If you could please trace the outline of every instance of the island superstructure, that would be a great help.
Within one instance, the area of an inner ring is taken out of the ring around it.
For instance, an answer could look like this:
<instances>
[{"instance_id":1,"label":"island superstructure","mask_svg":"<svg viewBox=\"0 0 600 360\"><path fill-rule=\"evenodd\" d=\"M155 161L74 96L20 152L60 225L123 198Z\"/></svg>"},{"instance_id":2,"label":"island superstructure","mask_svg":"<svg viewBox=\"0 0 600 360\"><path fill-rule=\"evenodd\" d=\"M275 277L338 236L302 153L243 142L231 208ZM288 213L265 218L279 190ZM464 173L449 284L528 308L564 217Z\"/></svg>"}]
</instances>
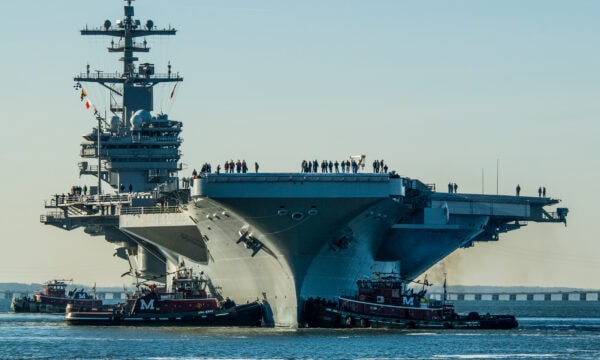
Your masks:
<instances>
[{"instance_id":1,"label":"island superstructure","mask_svg":"<svg viewBox=\"0 0 600 360\"><path fill-rule=\"evenodd\" d=\"M152 20L142 23L135 19L132 0L126 0L123 19L113 24L107 19L101 28L81 30L81 34L112 37L108 52L122 55L123 72L111 74L87 70L74 78L77 86L95 82L108 90L110 119L101 110L93 109L97 120L96 127L84 135L81 150L80 175L96 178L97 184L84 191L76 185L68 195L55 195L44 205L49 211L40 217L42 223L70 231L81 227L88 235L99 235L115 245L117 255L129 263L127 273L139 279L150 279L167 283L181 263L198 268L210 279L210 290L218 297L221 293L239 303L261 299L270 325L294 327L302 324L302 304L309 297L331 298L354 291L356 280L375 271L394 271L407 280L415 278L458 248L471 246L475 241L498 241L500 234L521 228L531 222L566 223L567 208L545 209L559 203L558 199L546 197L465 194L437 192L435 186L391 172L383 173L350 172L338 173L229 173L201 172L191 177L179 177L181 166L182 121L172 120L164 113L155 114L153 89L159 85L174 85L184 80L167 65L167 73L157 74L153 63L140 63L134 53L150 51L146 37L177 34L175 28L157 29Z\"/></svg>"}]
</instances>

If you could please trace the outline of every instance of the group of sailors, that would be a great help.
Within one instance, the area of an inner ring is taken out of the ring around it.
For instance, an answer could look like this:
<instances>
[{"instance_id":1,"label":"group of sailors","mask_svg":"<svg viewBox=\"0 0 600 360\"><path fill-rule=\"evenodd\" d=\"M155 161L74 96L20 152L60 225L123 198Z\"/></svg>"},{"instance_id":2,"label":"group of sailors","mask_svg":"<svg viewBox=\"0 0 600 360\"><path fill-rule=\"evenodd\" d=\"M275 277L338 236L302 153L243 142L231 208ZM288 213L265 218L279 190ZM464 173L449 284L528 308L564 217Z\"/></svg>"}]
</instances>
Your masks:
<instances>
[{"instance_id":1,"label":"group of sailors","mask_svg":"<svg viewBox=\"0 0 600 360\"><path fill-rule=\"evenodd\" d=\"M210 163L206 163L202 165L200 173L211 173L212 171L212 167ZM197 172L195 168L192 174L193 176L197 176Z\"/></svg>"},{"instance_id":2,"label":"group of sailors","mask_svg":"<svg viewBox=\"0 0 600 360\"><path fill-rule=\"evenodd\" d=\"M240 161L239 158L235 163L233 160L225 161L224 166L224 173L248 173L248 167L245 160ZM200 173L212 173L212 167L210 163L206 163L202 165ZM198 176L198 172L195 168L192 173L192 179L194 179ZM255 172L257 173L259 169L259 165L256 161L254 164ZM221 165L219 164L216 169L217 174L221 173Z\"/></svg>"},{"instance_id":3,"label":"group of sailors","mask_svg":"<svg viewBox=\"0 0 600 360\"><path fill-rule=\"evenodd\" d=\"M68 204L78 202L115 202L126 201L132 197L133 187L131 184L127 188L122 184L118 187L119 193L117 194L98 194L95 187L88 188L86 184L82 186L76 185L72 186L67 194L63 193L54 195L53 202L55 206ZM125 194L128 189L129 194ZM89 193L89 198L88 195L88 189ZM102 206L101 210L103 211Z\"/></svg>"},{"instance_id":4,"label":"group of sailors","mask_svg":"<svg viewBox=\"0 0 600 360\"><path fill-rule=\"evenodd\" d=\"M244 160L240 161L239 159L234 163L232 159L228 162L226 161L224 165L224 173L237 173L247 173L248 171L248 167L246 161ZM259 166L257 162L256 161L254 165L255 167L255 171L257 174L259 167ZM217 168L217 174L221 173L220 172L220 165L218 165Z\"/></svg>"},{"instance_id":5,"label":"group of sailors","mask_svg":"<svg viewBox=\"0 0 600 360\"><path fill-rule=\"evenodd\" d=\"M125 186L123 185L125 184L120 184L119 190L120 188L120 193L124 193L126 190ZM133 185L131 184L129 184L128 188L127 188L129 193L132 193L133 191Z\"/></svg>"},{"instance_id":6,"label":"group of sailors","mask_svg":"<svg viewBox=\"0 0 600 360\"><path fill-rule=\"evenodd\" d=\"M360 168L364 168L364 164L353 159L332 162L334 161L321 160L320 164L318 160L311 161L303 160L301 164L301 173L315 173L319 172L319 168L321 173L357 173ZM245 160L238 160L235 162L231 160L224 163L223 173L229 174L238 173L247 173L249 169ZM373 173L388 173L388 165L382 160L373 160ZM211 173L212 171L212 167L210 163L203 164L200 172L195 169L193 170L191 179L187 180L195 179L199 173ZM255 172L258 173L259 165L256 161L254 167ZM217 165L216 174L221 173L221 165Z\"/></svg>"},{"instance_id":7,"label":"group of sailors","mask_svg":"<svg viewBox=\"0 0 600 360\"><path fill-rule=\"evenodd\" d=\"M542 186L538 188L538 196L541 197L546 197L546 190L545 186ZM520 196L521 188L519 184L516 187L516 196Z\"/></svg>"},{"instance_id":8,"label":"group of sailors","mask_svg":"<svg viewBox=\"0 0 600 360\"><path fill-rule=\"evenodd\" d=\"M349 160L335 161L335 162L323 160L319 163L317 160L311 161L303 160L301 164L301 172L306 173L317 173L319 170L323 173L357 173L360 168L364 168L364 164L353 159ZM373 160L373 173L388 173L388 168L387 164L384 164L384 160Z\"/></svg>"},{"instance_id":9,"label":"group of sailors","mask_svg":"<svg viewBox=\"0 0 600 360\"><path fill-rule=\"evenodd\" d=\"M384 160L383 159L381 160L374 160L373 163L373 172L376 173L386 173L388 172L388 168L387 164L384 164Z\"/></svg>"},{"instance_id":10,"label":"group of sailors","mask_svg":"<svg viewBox=\"0 0 600 360\"><path fill-rule=\"evenodd\" d=\"M354 160L342 160L341 162L335 161L335 162L324 160L323 159L320 163L316 160L312 161L303 160L301 164L301 173L317 173L320 167L322 173L340 173L340 166L342 173L357 173L359 168L359 164Z\"/></svg>"},{"instance_id":11,"label":"group of sailors","mask_svg":"<svg viewBox=\"0 0 600 360\"><path fill-rule=\"evenodd\" d=\"M458 185L455 183L450 182L448 185L448 192L451 193L457 193Z\"/></svg>"},{"instance_id":12,"label":"group of sailors","mask_svg":"<svg viewBox=\"0 0 600 360\"><path fill-rule=\"evenodd\" d=\"M85 184L83 187L76 185L71 187L71 190L68 195L70 196L74 196L87 195L87 187Z\"/></svg>"},{"instance_id":13,"label":"group of sailors","mask_svg":"<svg viewBox=\"0 0 600 360\"><path fill-rule=\"evenodd\" d=\"M240 161L239 158L235 163L233 160L225 161L224 166L224 173L248 173L248 167L245 160ZM254 163L255 172L258 173L259 166L257 162ZM221 171L221 166L217 165L216 173L219 174ZM209 170L205 172L210 172L210 164L208 169Z\"/></svg>"},{"instance_id":14,"label":"group of sailors","mask_svg":"<svg viewBox=\"0 0 600 360\"><path fill-rule=\"evenodd\" d=\"M451 193L457 193L457 189L458 187L456 183L449 182L448 187L448 192ZM546 190L545 186L543 186L538 188L538 196L541 197L546 197ZM516 187L516 196L520 196L521 190L521 188L519 184Z\"/></svg>"},{"instance_id":15,"label":"group of sailors","mask_svg":"<svg viewBox=\"0 0 600 360\"><path fill-rule=\"evenodd\" d=\"M234 164L233 160L228 161L225 161L224 166L224 173L237 173L247 173L248 169L246 161L244 160L240 161L239 158ZM258 172L258 163L255 162L255 172ZM220 165L218 165L217 168L217 174L220 173Z\"/></svg>"},{"instance_id":16,"label":"group of sailors","mask_svg":"<svg viewBox=\"0 0 600 360\"><path fill-rule=\"evenodd\" d=\"M87 195L87 191L88 189L86 185L82 187L77 185L73 185L67 195L63 194L59 195L60 194L54 194L54 199L55 205L64 204L68 202L74 201L83 195Z\"/></svg>"}]
</instances>

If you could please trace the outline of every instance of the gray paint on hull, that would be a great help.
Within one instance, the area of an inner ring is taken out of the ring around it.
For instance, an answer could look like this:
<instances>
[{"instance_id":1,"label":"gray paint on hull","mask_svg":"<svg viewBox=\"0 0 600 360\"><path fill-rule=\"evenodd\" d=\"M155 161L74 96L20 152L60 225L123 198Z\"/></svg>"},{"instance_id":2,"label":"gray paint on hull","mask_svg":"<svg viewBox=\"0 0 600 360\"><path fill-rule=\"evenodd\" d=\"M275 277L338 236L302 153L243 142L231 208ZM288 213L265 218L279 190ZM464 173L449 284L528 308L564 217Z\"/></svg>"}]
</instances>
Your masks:
<instances>
[{"instance_id":1,"label":"gray paint on hull","mask_svg":"<svg viewBox=\"0 0 600 360\"><path fill-rule=\"evenodd\" d=\"M400 261L400 269L402 276L412 279L418 276L439 261L461 246L463 242L461 239L467 236L467 232L463 230L407 230L391 229L388 238L378 251L376 258L377 261Z\"/></svg>"},{"instance_id":2,"label":"gray paint on hull","mask_svg":"<svg viewBox=\"0 0 600 360\"><path fill-rule=\"evenodd\" d=\"M198 263L206 263L208 259L207 249L202 239L202 237L196 226L192 225L186 225L182 226L155 226L133 227L122 227L121 230L134 235L157 246L167 249L175 253L180 254Z\"/></svg>"},{"instance_id":3,"label":"gray paint on hull","mask_svg":"<svg viewBox=\"0 0 600 360\"><path fill-rule=\"evenodd\" d=\"M399 224L392 226L385 240L377 253L376 260L381 261L400 261L401 275L409 279L414 279L435 264L460 247L470 244L475 237L482 232L483 227L490 219L486 216L473 216L452 216L448 224L433 225Z\"/></svg>"},{"instance_id":4,"label":"gray paint on hull","mask_svg":"<svg viewBox=\"0 0 600 360\"><path fill-rule=\"evenodd\" d=\"M236 281L243 282L246 287L246 294L238 293L239 297L249 296L253 293L260 294L263 289L271 289L265 293L271 294L278 289L292 286L296 294L287 293L286 299L270 297L269 301L275 308L284 303L289 304L284 307L289 310L290 300L294 303L296 320L303 299L312 296L332 297L353 288L357 277L368 275L374 262L374 255L389 228L400 216L409 210L397 200L388 198L346 199L321 198L293 199L224 199L201 198L196 201L195 214L200 231L209 238L206 242L211 254L217 259L206 267L215 283L223 283L228 297L242 289L233 285ZM241 252L240 234L247 230L269 250L269 254L261 251L253 257L250 251ZM278 317L289 317L274 309L275 323ZM260 271L266 267L273 269L270 275ZM302 213L303 217L297 220L292 217L294 213ZM255 287L254 291L248 288L250 281ZM232 266L237 266L238 272L232 271ZM345 236L344 242L338 241Z\"/></svg>"}]
</instances>

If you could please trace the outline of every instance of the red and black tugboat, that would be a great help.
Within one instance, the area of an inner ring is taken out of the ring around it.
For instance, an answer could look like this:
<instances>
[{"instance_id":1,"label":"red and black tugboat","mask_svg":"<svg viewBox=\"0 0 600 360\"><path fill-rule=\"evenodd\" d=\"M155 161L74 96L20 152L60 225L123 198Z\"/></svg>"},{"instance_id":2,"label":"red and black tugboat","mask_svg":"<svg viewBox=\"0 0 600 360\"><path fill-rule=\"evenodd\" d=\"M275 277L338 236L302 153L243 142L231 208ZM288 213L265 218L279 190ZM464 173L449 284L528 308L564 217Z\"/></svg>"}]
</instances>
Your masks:
<instances>
[{"instance_id":1,"label":"red and black tugboat","mask_svg":"<svg viewBox=\"0 0 600 360\"><path fill-rule=\"evenodd\" d=\"M484 315L474 312L465 315L456 313L452 304L446 301L444 282L444 299L440 300L427 299L425 287L431 285L426 282L422 284L422 289L418 291L407 287L407 282L393 274L385 275L377 274L376 279L357 280L358 296L339 296L336 301L327 301L319 298L315 299L311 298L304 303L304 314L305 324L309 327L361 327L384 328L432 328L513 329L519 326L514 315Z\"/></svg>"},{"instance_id":2,"label":"red and black tugboat","mask_svg":"<svg viewBox=\"0 0 600 360\"><path fill-rule=\"evenodd\" d=\"M13 298L11 304L11 308L14 312L21 313L64 313L68 304L74 304L77 306L88 306L92 307L101 305L102 301L89 294L82 289L80 290L76 289L67 292L66 288L72 280L62 280L56 279L47 282L42 285L42 290L35 293L32 297L26 296Z\"/></svg>"},{"instance_id":3,"label":"red and black tugboat","mask_svg":"<svg viewBox=\"0 0 600 360\"><path fill-rule=\"evenodd\" d=\"M208 281L203 275L193 276L191 269L180 269L175 273L172 282L171 292L167 292L157 286L152 284L132 296L123 303L94 307L68 306L65 319L68 324L75 325L179 325L202 326L261 326L263 317L262 304L257 301L239 305L228 299L221 301L214 297L209 297L206 289Z\"/></svg>"}]
</instances>

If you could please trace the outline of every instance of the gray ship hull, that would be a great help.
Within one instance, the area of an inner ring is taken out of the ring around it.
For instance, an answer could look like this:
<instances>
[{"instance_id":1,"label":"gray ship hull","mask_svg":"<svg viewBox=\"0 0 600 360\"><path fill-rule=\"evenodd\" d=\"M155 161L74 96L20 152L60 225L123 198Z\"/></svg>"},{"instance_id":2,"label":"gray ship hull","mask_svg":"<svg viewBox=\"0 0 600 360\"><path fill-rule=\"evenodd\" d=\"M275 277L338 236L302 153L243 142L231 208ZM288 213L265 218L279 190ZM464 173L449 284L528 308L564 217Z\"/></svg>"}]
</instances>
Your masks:
<instances>
[{"instance_id":1,"label":"gray ship hull","mask_svg":"<svg viewBox=\"0 0 600 360\"><path fill-rule=\"evenodd\" d=\"M310 297L332 297L353 291L356 278L371 275L375 255L388 230L398 218L407 214L408 208L401 203L402 186L400 182L387 176L335 177L314 176L300 184L284 175L274 176L278 185L278 191L262 177L246 177L243 186L246 196L202 196L202 190L219 192L222 186L228 189L227 194L235 194L230 187L231 182L219 182L227 177L213 178L216 183L194 184L198 192L183 214L166 214L121 216L120 228L135 237L173 253L182 255L203 266L203 270L222 293L239 303L259 299L269 305L274 326L298 326L303 299ZM188 231L192 223L197 227L196 242L189 233L186 243L195 242L199 245L194 252L180 252L182 240L163 235L169 233L176 234L186 222ZM373 181L379 182L369 190L349 195L357 187ZM299 191L292 188L293 197L273 196L297 185L304 187ZM165 224L166 229L155 231L156 224ZM229 177L230 181L241 181L240 177ZM202 241L205 248L200 247L198 239ZM338 194L329 189L337 188ZM329 191L330 196L322 196Z\"/></svg>"},{"instance_id":2,"label":"gray ship hull","mask_svg":"<svg viewBox=\"0 0 600 360\"><path fill-rule=\"evenodd\" d=\"M396 271L408 279L413 279L458 248L470 246L474 240L497 240L497 233L513 229L496 225L517 219L543 220L536 209L554 201L526 198L500 196L456 195L433 193L407 179L394 178L387 175L363 174L359 176L314 174L310 176L299 174L246 174L242 175L206 175L195 180L191 189L192 199L183 212L176 214L121 215L120 228L144 243L156 245L169 258L183 256L201 266L218 291L238 302L261 300L266 303L271 322L277 326L297 326L302 324L302 301L311 297L331 298L354 292L356 279L370 276L375 271ZM157 224L164 224L165 229L156 231Z\"/></svg>"},{"instance_id":3,"label":"gray ship hull","mask_svg":"<svg viewBox=\"0 0 600 360\"><path fill-rule=\"evenodd\" d=\"M353 201L351 206L357 209L352 216L340 211L329 214L321 210L319 218L307 220L302 224L292 226L286 221L277 222L278 218L251 221L253 242L246 242L243 235L248 223L229 219L248 219L230 213L228 220L216 219L207 220L202 215L216 207L220 209L229 208L212 200L200 199L195 210L199 216L198 227L203 234L209 234L207 242L211 260L205 270L213 281L219 284L225 294L239 298L258 297L271 304L275 325L296 327L303 298L322 296L331 298L353 290L356 278L372 273L373 258L390 223L372 221L366 215L374 209L385 209L391 214L400 210L391 200L371 201ZM307 201L320 204L320 208L343 209L348 200L337 199L321 202L316 199L305 199L296 203ZM278 204L278 200L248 199L245 203ZM275 226L286 230L273 232ZM348 234L344 235L339 229L347 229Z\"/></svg>"}]
</instances>

